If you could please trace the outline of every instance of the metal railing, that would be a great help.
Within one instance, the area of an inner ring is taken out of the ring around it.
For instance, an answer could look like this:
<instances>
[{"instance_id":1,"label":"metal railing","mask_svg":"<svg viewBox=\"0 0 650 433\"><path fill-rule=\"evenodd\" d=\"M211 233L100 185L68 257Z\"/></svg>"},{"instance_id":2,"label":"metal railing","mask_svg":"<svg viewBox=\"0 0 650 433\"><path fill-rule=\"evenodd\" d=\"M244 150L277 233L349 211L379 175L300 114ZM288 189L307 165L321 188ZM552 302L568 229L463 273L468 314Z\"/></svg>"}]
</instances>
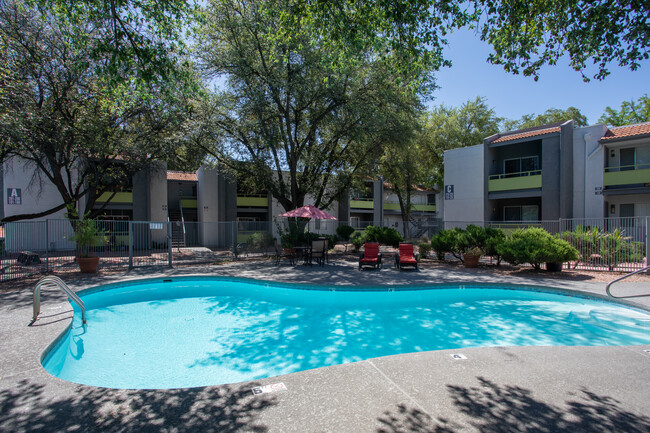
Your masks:
<instances>
[{"instance_id":1,"label":"metal railing","mask_svg":"<svg viewBox=\"0 0 650 433\"><path fill-rule=\"evenodd\" d=\"M650 293L638 295L616 296L612 295L610 291L610 287L617 282L618 282L636 274L649 270L650 266L647 266L641 269L630 273L611 281L606 285L606 291L607 295L613 298L620 299L634 298L641 297L646 297L650 296Z\"/></svg>"},{"instance_id":2,"label":"metal railing","mask_svg":"<svg viewBox=\"0 0 650 433\"><path fill-rule=\"evenodd\" d=\"M43 285L52 285L59 288L65 292L72 301L78 305L82 313L82 323L86 325L86 312L84 303L73 290L68 287L59 277L53 276L48 276L41 278L34 288L33 301L33 318L30 325L36 321L40 312L40 290Z\"/></svg>"}]
</instances>

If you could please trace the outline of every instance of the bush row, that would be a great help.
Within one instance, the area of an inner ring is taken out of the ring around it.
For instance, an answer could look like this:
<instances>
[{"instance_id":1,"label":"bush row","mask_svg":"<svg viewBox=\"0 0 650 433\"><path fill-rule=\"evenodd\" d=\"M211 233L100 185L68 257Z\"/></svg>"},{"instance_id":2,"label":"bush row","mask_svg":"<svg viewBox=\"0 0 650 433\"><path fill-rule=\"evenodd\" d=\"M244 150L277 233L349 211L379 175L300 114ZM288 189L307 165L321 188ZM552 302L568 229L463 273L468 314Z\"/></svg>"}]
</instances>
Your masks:
<instances>
[{"instance_id":1,"label":"bush row","mask_svg":"<svg viewBox=\"0 0 650 433\"><path fill-rule=\"evenodd\" d=\"M536 270L541 269L541 264L546 262L557 263L578 260L578 251L565 240L553 236L543 229L534 227L516 230L510 236L506 236L502 230L497 228L485 228L474 225L470 225L465 229L456 228L448 230L442 230L430 241L438 259L443 260L447 252L464 262L463 254L476 255L487 255L495 257L498 266L503 259L514 265L528 263Z\"/></svg>"},{"instance_id":2,"label":"bush row","mask_svg":"<svg viewBox=\"0 0 650 433\"><path fill-rule=\"evenodd\" d=\"M400 233L393 228L385 227L367 226L364 231L360 232L358 231L353 234L351 238L351 242L356 252L367 242L377 242L383 245L389 245L396 248L399 246L399 243L404 241L404 239Z\"/></svg>"}]
</instances>

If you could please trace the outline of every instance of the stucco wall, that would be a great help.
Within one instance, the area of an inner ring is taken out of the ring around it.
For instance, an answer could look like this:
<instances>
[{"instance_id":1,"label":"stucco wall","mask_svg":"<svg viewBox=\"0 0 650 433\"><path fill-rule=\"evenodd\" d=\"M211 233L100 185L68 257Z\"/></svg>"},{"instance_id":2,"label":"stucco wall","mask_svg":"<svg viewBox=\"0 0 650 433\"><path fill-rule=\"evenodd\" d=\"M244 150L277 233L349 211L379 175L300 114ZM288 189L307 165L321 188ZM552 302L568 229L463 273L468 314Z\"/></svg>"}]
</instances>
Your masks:
<instances>
[{"instance_id":1,"label":"stucco wall","mask_svg":"<svg viewBox=\"0 0 650 433\"><path fill-rule=\"evenodd\" d=\"M605 156L605 148L598 142L607 130L604 124L590 126L574 129L573 134L573 218L599 218L604 216L604 197L601 193L603 185L603 171Z\"/></svg>"},{"instance_id":2,"label":"stucco wall","mask_svg":"<svg viewBox=\"0 0 650 433\"><path fill-rule=\"evenodd\" d=\"M450 150L444 153L445 181L445 186L454 185L454 200L444 200L444 222L471 222L484 220L484 189L485 185L484 160L484 144Z\"/></svg>"}]
</instances>

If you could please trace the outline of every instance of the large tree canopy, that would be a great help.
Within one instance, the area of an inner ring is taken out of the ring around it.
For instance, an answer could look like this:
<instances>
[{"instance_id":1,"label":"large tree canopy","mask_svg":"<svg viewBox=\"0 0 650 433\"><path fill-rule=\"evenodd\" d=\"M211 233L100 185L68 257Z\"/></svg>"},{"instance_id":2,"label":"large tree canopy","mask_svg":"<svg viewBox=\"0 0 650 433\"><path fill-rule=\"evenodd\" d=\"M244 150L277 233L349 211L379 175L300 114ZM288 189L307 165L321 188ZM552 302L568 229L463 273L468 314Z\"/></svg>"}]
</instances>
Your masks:
<instances>
[{"instance_id":1,"label":"large tree canopy","mask_svg":"<svg viewBox=\"0 0 650 433\"><path fill-rule=\"evenodd\" d=\"M608 125L615 126L619 126L650 121L650 98L647 94L642 96L636 101L622 101L620 111L607 106L604 114L600 117L599 121Z\"/></svg>"},{"instance_id":2,"label":"large tree canopy","mask_svg":"<svg viewBox=\"0 0 650 433\"><path fill-rule=\"evenodd\" d=\"M182 98L174 99L174 83L134 87L124 82L118 87L108 85L105 77L96 75L92 57L93 47L86 44L78 46L69 29L34 10L27 9L15 3L3 2L0 6L0 39L2 67L0 79L3 89L0 93L0 140L6 157L19 157L33 167L32 187L38 188L44 180L55 186L61 197L60 205L36 214L15 215L5 221L46 216L68 206L75 206L84 197L86 205L79 214L92 213L96 198L106 191L115 191L128 184L133 174L156 159L164 159L172 153L177 139L175 130L185 116ZM91 40L95 26L89 24L84 28Z\"/></svg>"},{"instance_id":3,"label":"large tree canopy","mask_svg":"<svg viewBox=\"0 0 650 433\"><path fill-rule=\"evenodd\" d=\"M535 114L527 114L518 120L514 120L504 121L504 130L512 130L528 128L545 125L546 124L560 122L565 122L570 120L574 120L574 127L586 126L588 123L587 117L582 114L578 108L574 107L570 107L564 110L553 108L547 110L543 113L539 115Z\"/></svg>"},{"instance_id":4,"label":"large tree canopy","mask_svg":"<svg viewBox=\"0 0 650 433\"><path fill-rule=\"evenodd\" d=\"M433 108L427 115L423 122L423 137L419 140L427 147L429 158L427 162L430 168L430 178L427 184L441 186L444 181L444 167L443 154L445 150L481 144L485 138L498 132L503 119L497 116L492 108L487 105L485 98L478 97L474 100L468 101L458 108L441 105Z\"/></svg>"},{"instance_id":5,"label":"large tree canopy","mask_svg":"<svg viewBox=\"0 0 650 433\"><path fill-rule=\"evenodd\" d=\"M214 145L206 149L220 162L251 182L253 187L270 192L286 210L302 206L307 195L313 196L315 206L328 207L348 187L356 173L367 173L381 153L382 146L405 132L401 118L418 107L417 92L409 83L419 77L399 75L384 62L369 53L353 64L336 65L338 54L327 44L319 44L317 34L310 34L306 28L281 41L276 38L281 16L291 10L275 1L262 0L252 1L221 0L211 2L207 12L206 26L201 37L201 59L208 72L227 76L227 89L214 96L205 123L212 126Z\"/></svg>"}]
</instances>

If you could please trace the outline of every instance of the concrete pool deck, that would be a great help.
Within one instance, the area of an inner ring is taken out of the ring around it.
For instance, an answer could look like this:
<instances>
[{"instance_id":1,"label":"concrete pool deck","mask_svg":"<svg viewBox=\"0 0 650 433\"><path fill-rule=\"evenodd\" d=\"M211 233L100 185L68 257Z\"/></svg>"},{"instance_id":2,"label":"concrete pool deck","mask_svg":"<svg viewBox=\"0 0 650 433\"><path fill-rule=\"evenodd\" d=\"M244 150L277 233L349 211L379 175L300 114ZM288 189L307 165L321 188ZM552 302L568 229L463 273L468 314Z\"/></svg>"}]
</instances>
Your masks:
<instances>
[{"instance_id":1,"label":"concrete pool deck","mask_svg":"<svg viewBox=\"0 0 650 433\"><path fill-rule=\"evenodd\" d=\"M397 355L295 373L251 382L198 388L167 390L116 390L75 384L52 377L40 366L40 357L49 344L69 325L72 311L63 292L43 289L40 319L32 326L28 326L32 313L32 294L29 289L0 294L0 432L46 431L69 432L115 431L210 432L514 432L603 431L650 432L650 351L650 346L564 347L508 347L461 349ZM324 267L275 267L268 261L163 270L137 270L120 274L70 279L70 286L75 290L124 279L196 275L234 276L277 281L340 285L466 283L470 282L533 285L604 295L606 283L586 281L478 274L472 271L427 269L399 272L387 267L379 271L358 271L352 261L337 261ZM649 282L616 284L616 294L638 294L650 292ZM251 387L282 382L288 390L254 396ZM650 311L650 297L634 299L635 304ZM460 352L466 359L451 357Z\"/></svg>"}]
</instances>

